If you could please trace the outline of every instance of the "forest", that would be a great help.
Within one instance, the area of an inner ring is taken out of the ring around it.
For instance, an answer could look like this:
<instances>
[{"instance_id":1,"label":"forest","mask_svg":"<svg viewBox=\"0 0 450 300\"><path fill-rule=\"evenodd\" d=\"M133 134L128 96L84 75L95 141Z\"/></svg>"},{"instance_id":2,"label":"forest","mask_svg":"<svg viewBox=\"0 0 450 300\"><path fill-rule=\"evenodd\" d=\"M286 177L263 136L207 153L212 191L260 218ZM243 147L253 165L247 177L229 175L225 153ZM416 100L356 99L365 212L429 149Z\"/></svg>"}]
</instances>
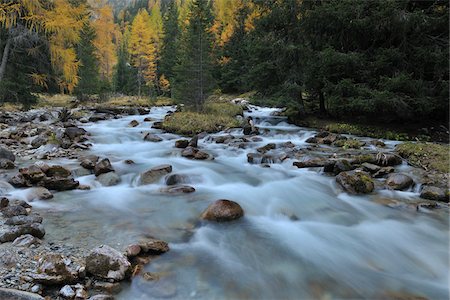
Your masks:
<instances>
[{"instance_id":1,"label":"forest","mask_svg":"<svg viewBox=\"0 0 450 300\"><path fill-rule=\"evenodd\" d=\"M444 0L428 1L396 0L370 1L347 0L341 1L261 0L174 0L135 0L130 2L98 0L37 0L21 1L11 0L0 3L0 101L22 103L28 106L36 100L36 93L65 93L77 95L80 100L87 100L95 96L103 99L113 95L135 95L141 97L169 97L198 111L207 97L213 93L238 94L250 92L258 102L275 106L287 106L294 115L319 114L340 118L351 118L393 122L437 120L445 121L448 117L449 33L449 2Z\"/></svg>"}]
</instances>

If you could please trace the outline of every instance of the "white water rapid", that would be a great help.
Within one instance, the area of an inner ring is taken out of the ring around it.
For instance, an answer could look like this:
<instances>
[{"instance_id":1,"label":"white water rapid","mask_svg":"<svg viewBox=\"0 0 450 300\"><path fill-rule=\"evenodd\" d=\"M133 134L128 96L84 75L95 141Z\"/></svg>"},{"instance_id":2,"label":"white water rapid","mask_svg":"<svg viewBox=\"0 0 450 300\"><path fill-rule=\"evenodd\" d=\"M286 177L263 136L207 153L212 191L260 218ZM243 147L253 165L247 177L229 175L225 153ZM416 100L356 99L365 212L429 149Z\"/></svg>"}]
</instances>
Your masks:
<instances>
[{"instance_id":1,"label":"white water rapid","mask_svg":"<svg viewBox=\"0 0 450 300\"><path fill-rule=\"evenodd\" d=\"M208 137L199 140L199 148L215 156L213 161L188 160L173 146L179 136L151 128L152 122L144 122L144 118L149 117L156 121L163 119L170 107L152 108L150 115L133 116L87 124L84 128L92 135L92 153L110 159L121 180L121 184L104 188L90 175L76 178L82 184L89 184L94 187L89 191L76 190L56 194L53 200L34 204L44 217L44 225L50 238L63 240L68 244L92 247L106 243L120 250L146 234L169 242L171 250L151 262L144 270L159 273L160 279L156 281L147 281L139 277L124 286L117 299L359 299L376 299L404 293L435 299L449 299L449 215L447 209L417 211L409 208L392 208L375 201L381 198L397 199L404 203L419 200L416 191L403 192L381 191L365 196L351 196L340 191L333 177L322 174L319 169L299 169L291 165L294 160L288 159L269 168L247 163L247 154L268 143L278 144L290 141L298 148L308 147L304 140L314 135L314 131L289 124L283 118L269 116L275 109L251 107L254 120L260 128L262 141L250 143L246 149L215 143ZM172 164L174 174L186 174L196 191L190 194L172 195L161 193L160 189L165 186L164 180L146 186L137 186L136 181L140 172L161 164ZM245 211L245 217L235 222L214 224L199 221L199 214L216 199L228 199L238 202ZM142 132L151 132L163 138L162 142L144 142ZM218 133L211 136L230 134L241 136L243 131L235 129L228 133ZM141 124L134 128L126 126L133 118ZM76 168L77 161L65 161ZM408 166L402 165L401 170L408 173ZM134 165L125 164L130 159L134 161ZM389 148L396 142L387 142Z\"/></svg>"}]
</instances>

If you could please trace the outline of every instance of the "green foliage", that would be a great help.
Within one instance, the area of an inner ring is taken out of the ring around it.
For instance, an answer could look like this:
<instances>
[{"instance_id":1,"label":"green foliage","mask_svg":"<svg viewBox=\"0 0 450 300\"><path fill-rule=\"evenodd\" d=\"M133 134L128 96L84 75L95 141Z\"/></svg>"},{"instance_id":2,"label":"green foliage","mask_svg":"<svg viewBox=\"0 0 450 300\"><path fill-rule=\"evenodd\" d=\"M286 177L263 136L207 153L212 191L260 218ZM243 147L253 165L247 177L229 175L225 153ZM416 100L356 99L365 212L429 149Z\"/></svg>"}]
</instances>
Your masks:
<instances>
[{"instance_id":1,"label":"green foliage","mask_svg":"<svg viewBox=\"0 0 450 300\"><path fill-rule=\"evenodd\" d=\"M180 60L174 70L175 74L174 90L176 98L183 103L193 108L198 112L202 109L203 104L212 90L214 85L214 81L212 75L212 59L211 55L212 47L212 36L210 29L212 23L211 2L203 0L193 0L189 6L188 23L182 35L180 45Z\"/></svg>"},{"instance_id":2,"label":"green foliage","mask_svg":"<svg viewBox=\"0 0 450 300\"><path fill-rule=\"evenodd\" d=\"M137 94L137 69L132 66L129 62L129 55L127 51L127 47L126 44L122 44L118 52L118 61L115 67L114 77L114 81L115 91L126 95L130 95Z\"/></svg>"},{"instance_id":3,"label":"green foliage","mask_svg":"<svg viewBox=\"0 0 450 300\"><path fill-rule=\"evenodd\" d=\"M172 85L175 79L174 66L176 66L178 62L178 50L180 31L178 23L178 10L177 5L175 1L172 1L169 5L163 19L163 26L164 36L162 42L161 56L159 63L159 73L164 75Z\"/></svg>"},{"instance_id":4,"label":"green foliage","mask_svg":"<svg viewBox=\"0 0 450 300\"><path fill-rule=\"evenodd\" d=\"M436 170L441 172L448 173L449 171L450 162L449 157L450 149L449 145L444 145L429 143L419 143L407 142L399 145L396 148L397 153L401 156L406 159L411 163L422 167L427 170Z\"/></svg>"},{"instance_id":5,"label":"green foliage","mask_svg":"<svg viewBox=\"0 0 450 300\"><path fill-rule=\"evenodd\" d=\"M77 55L82 65L79 68L79 77L80 77L78 85L75 89L75 93L79 99L83 100L87 95L98 94L101 88L101 83L99 77L99 66L98 61L94 54L96 49L93 43L94 38L95 40L96 34L94 29L87 21L82 30L81 35L81 40L77 47Z\"/></svg>"}]
</instances>

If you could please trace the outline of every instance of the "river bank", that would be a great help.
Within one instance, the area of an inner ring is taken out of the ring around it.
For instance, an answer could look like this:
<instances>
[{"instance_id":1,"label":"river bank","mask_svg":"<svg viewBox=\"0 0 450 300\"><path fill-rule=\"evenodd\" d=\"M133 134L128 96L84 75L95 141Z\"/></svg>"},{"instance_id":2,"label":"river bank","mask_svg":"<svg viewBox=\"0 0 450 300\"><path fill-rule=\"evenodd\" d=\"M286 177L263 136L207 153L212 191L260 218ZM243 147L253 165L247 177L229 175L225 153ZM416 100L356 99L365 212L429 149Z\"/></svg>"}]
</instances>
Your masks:
<instances>
[{"instance_id":1,"label":"river bank","mask_svg":"<svg viewBox=\"0 0 450 300\"><path fill-rule=\"evenodd\" d=\"M59 109L2 115L2 146L8 148L15 157L14 168L1 171L2 182L20 174L31 187L7 188L3 195L10 203L5 207L15 207L30 219L38 213L42 219L45 232L39 231L35 249L22 248L7 242L0 245L2 253L2 286L61 297L61 289L66 284L86 297L98 294L115 294L117 299L180 298L257 298L263 290L267 298L281 297L286 298L320 296L357 297L417 295L432 299L449 294L443 284L448 264L445 250L448 245L448 213L447 174L410 166L395 151L396 141L361 138L297 127L286 122L285 118L276 116L278 110L250 106L244 116L253 116L261 135L244 136L241 129L228 129L224 132L201 134L193 139L162 131L154 124L162 121L174 107L146 108L77 108L65 112ZM131 251L128 247L150 237L167 241L171 250L160 257L140 258L143 271L135 273L132 281L122 284L99 280L99 276L83 270L90 252L104 243L122 252ZM69 282L48 285L37 282L29 273L39 274L39 260L50 251L70 258L69 269L76 268L80 286ZM233 222L216 224L199 218L202 212L217 199L229 199L241 204L245 216ZM384 283L384 271L395 277L395 284ZM357 279L353 274L371 279L371 284ZM413 259L398 257L405 251L409 252ZM432 249L424 252L419 246L422 242ZM327 253L314 253L320 249L338 249ZM3 212L2 227L10 219ZM411 277L400 275L406 269L410 269ZM402 236L414 236L409 240L396 241ZM420 276L420 285L409 287L411 280L417 283ZM339 255L347 250L354 258ZM68 176L54 176L55 169ZM68 179L55 181L46 179L51 177ZM21 200L29 202L34 208L27 207ZM75 189L55 191L69 186ZM340 236L344 244L331 236ZM336 266L326 265L324 261L333 262ZM301 292L293 280L303 287ZM437 263L430 261L432 255Z\"/></svg>"}]
</instances>

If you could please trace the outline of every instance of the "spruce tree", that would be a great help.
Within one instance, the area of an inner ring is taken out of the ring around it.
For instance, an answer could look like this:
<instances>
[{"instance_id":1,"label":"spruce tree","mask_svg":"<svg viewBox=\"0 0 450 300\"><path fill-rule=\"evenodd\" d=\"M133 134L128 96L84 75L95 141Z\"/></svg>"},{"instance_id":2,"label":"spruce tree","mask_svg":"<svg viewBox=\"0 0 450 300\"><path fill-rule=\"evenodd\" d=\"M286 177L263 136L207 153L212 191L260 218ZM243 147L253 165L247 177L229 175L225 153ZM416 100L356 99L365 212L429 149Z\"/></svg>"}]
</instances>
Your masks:
<instances>
[{"instance_id":1,"label":"spruce tree","mask_svg":"<svg viewBox=\"0 0 450 300\"><path fill-rule=\"evenodd\" d=\"M211 11L211 2L207 0L193 0L189 6L188 19L188 23L182 36L180 44L180 61L175 68L175 97L179 100L197 111L201 110L204 102L214 85L212 74L212 59L211 55L212 41L212 35L210 30L213 19Z\"/></svg>"},{"instance_id":2,"label":"spruce tree","mask_svg":"<svg viewBox=\"0 0 450 300\"><path fill-rule=\"evenodd\" d=\"M162 74L168 80L170 84L174 84L174 67L178 61L177 57L178 53L179 38L180 32L178 22L178 9L177 5L175 1L172 1L169 5L163 19L163 28L164 34L159 65L159 74Z\"/></svg>"},{"instance_id":3,"label":"spruce tree","mask_svg":"<svg viewBox=\"0 0 450 300\"><path fill-rule=\"evenodd\" d=\"M80 77L78 85L75 89L75 93L80 100L83 100L87 95L99 93L100 88L99 71L99 66L98 61L95 55L96 47L92 44L96 36L94 28L93 29L87 21L82 30L81 36L81 40L77 48L77 55L81 63L79 70L79 77Z\"/></svg>"}]
</instances>

